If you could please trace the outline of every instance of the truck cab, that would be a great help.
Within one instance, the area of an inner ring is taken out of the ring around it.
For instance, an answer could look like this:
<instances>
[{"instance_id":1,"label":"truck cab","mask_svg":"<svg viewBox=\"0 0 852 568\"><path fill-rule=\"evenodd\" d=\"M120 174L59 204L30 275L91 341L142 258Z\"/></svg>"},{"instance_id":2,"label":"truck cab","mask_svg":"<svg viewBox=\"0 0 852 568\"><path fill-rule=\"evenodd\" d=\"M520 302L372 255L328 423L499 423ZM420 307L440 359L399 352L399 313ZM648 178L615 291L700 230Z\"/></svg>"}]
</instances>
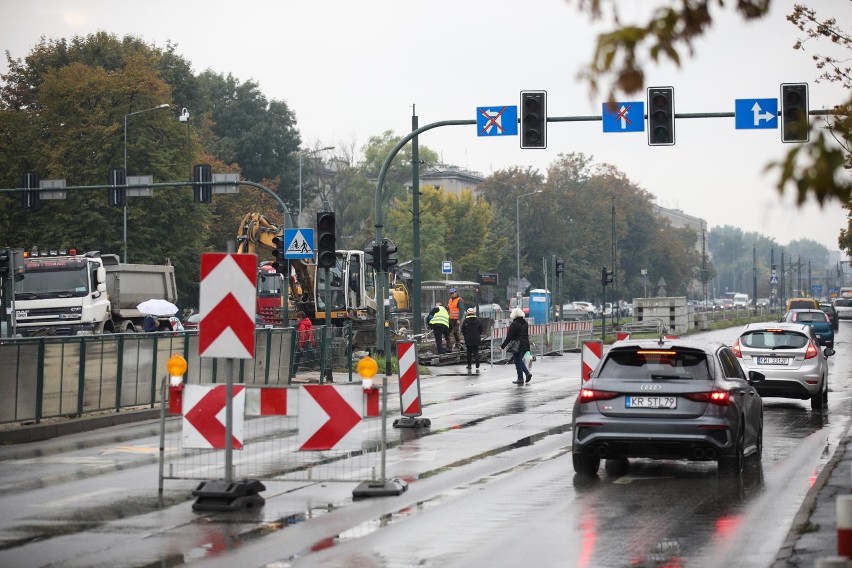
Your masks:
<instances>
[{"instance_id":1,"label":"truck cab","mask_svg":"<svg viewBox=\"0 0 852 568\"><path fill-rule=\"evenodd\" d=\"M23 336L56 335L71 335L101 333L110 317L110 303L106 288L106 273L100 255L97 251L79 255L72 251L52 251L26 254L23 274L18 275L14 282L10 303L16 332Z\"/></svg>"}]
</instances>

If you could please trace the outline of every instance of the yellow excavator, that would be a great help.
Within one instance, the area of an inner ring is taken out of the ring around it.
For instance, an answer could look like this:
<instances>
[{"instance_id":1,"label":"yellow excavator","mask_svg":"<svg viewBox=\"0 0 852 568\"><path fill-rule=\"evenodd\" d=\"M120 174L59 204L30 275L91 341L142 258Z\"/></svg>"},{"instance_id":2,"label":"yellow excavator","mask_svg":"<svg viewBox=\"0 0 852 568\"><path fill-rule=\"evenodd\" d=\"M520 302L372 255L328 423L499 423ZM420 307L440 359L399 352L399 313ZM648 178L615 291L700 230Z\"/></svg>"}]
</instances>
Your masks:
<instances>
[{"instance_id":1,"label":"yellow excavator","mask_svg":"<svg viewBox=\"0 0 852 568\"><path fill-rule=\"evenodd\" d=\"M376 309L376 282L374 270L365 264L365 253L361 250L337 250L335 266L327 270L318 269L313 260L294 259L289 262L290 268L289 280L288 319L300 310L317 323L324 324L326 315L325 282L326 274L329 279L328 311L330 322L335 325L340 325L347 320L375 325ZM247 213L241 221L236 234L238 253L255 253L260 249L272 251L277 248L273 238L284 238L284 230L270 222L261 213ZM390 287L391 312L406 313L411 311L409 288L403 280L399 272L393 272L389 275ZM261 277L269 277L269 268L261 268L258 280L260 291ZM284 307L284 298L282 290L280 300L281 312Z\"/></svg>"}]
</instances>

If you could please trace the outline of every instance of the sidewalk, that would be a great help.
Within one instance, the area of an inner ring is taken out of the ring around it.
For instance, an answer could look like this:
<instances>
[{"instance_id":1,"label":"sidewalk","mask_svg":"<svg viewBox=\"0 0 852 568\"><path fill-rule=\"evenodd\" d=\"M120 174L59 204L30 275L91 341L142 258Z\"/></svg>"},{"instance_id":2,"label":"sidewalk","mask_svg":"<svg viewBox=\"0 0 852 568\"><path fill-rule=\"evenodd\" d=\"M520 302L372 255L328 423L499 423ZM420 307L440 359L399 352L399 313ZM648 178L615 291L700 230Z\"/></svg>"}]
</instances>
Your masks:
<instances>
[{"instance_id":1,"label":"sidewalk","mask_svg":"<svg viewBox=\"0 0 852 568\"><path fill-rule=\"evenodd\" d=\"M846 436L840 441L834 455L821 472L806 496L783 545L780 549L771 568L803 567L813 568L819 559L835 557L837 553L836 502L838 495L849 494L852 490L852 450L849 446L849 431Z\"/></svg>"}]
</instances>

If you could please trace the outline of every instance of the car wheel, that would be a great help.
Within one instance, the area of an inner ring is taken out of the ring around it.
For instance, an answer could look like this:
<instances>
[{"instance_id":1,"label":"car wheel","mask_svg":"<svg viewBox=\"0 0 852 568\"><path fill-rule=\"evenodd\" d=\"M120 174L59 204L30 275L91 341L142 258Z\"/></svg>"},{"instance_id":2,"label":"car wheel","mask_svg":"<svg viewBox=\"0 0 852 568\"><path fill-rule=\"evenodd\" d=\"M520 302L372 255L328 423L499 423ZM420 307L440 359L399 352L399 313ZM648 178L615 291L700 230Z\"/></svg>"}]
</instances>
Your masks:
<instances>
[{"instance_id":1,"label":"car wheel","mask_svg":"<svg viewBox=\"0 0 852 568\"><path fill-rule=\"evenodd\" d=\"M758 434L756 445L755 458L758 461L762 459L763 443L763 427L762 422L759 429Z\"/></svg>"},{"instance_id":2,"label":"car wheel","mask_svg":"<svg viewBox=\"0 0 852 568\"><path fill-rule=\"evenodd\" d=\"M827 398L827 389L824 381L824 386L819 393L812 395L810 401L812 410L820 410L824 409L825 401Z\"/></svg>"},{"instance_id":3,"label":"car wheel","mask_svg":"<svg viewBox=\"0 0 852 568\"><path fill-rule=\"evenodd\" d=\"M583 454L574 453L572 454L573 462L573 466L576 473L589 476L596 476L600 465L600 457Z\"/></svg>"},{"instance_id":4,"label":"car wheel","mask_svg":"<svg viewBox=\"0 0 852 568\"><path fill-rule=\"evenodd\" d=\"M605 459L605 470L608 475L618 476L625 475L629 469L629 462L627 458Z\"/></svg>"},{"instance_id":5,"label":"car wheel","mask_svg":"<svg viewBox=\"0 0 852 568\"><path fill-rule=\"evenodd\" d=\"M744 434L741 428L734 447L733 456L723 456L718 459L718 470L721 474L738 476L742 474L744 467Z\"/></svg>"}]
</instances>

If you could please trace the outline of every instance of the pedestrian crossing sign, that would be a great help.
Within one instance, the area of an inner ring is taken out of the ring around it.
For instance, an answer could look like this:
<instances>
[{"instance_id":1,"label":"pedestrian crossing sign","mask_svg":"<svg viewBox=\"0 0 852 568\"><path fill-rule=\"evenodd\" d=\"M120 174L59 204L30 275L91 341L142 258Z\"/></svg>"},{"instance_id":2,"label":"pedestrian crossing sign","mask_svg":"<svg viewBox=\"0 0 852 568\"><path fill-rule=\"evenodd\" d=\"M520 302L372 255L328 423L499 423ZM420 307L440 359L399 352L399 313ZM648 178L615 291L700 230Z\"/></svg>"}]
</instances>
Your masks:
<instances>
[{"instance_id":1,"label":"pedestrian crossing sign","mask_svg":"<svg viewBox=\"0 0 852 568\"><path fill-rule=\"evenodd\" d=\"M314 256L314 228L292 228L284 230L284 241L286 245L284 252L284 258L289 259L312 259Z\"/></svg>"}]
</instances>

